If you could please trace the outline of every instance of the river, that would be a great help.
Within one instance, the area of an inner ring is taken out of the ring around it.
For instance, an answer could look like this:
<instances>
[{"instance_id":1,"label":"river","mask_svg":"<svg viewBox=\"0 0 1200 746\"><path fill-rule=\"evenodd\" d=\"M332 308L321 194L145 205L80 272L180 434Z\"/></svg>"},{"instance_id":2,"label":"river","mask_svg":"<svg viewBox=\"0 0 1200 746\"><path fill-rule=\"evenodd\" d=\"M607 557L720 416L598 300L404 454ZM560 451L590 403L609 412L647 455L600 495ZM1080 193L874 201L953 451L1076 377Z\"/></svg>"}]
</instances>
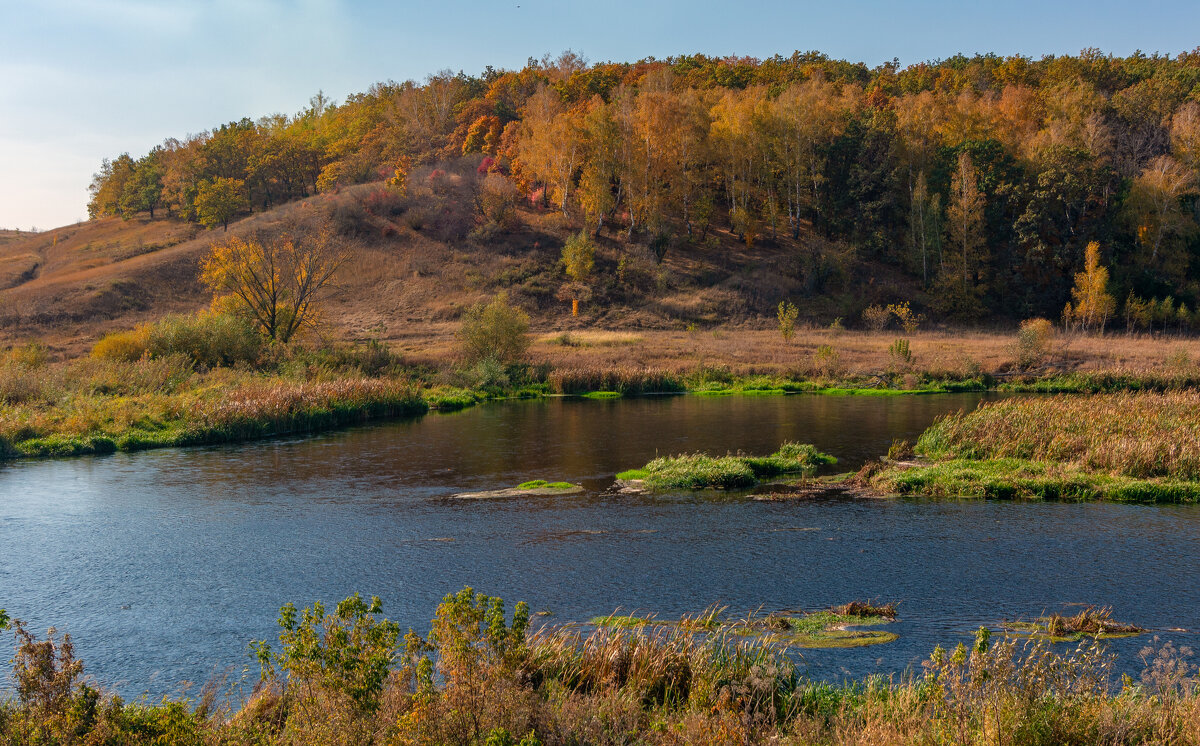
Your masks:
<instances>
[{"instance_id":1,"label":"river","mask_svg":"<svg viewBox=\"0 0 1200 746\"><path fill-rule=\"evenodd\" d=\"M615 495L607 492L617 471L640 466L655 455L688 451L770 453L785 439L812 443L840 459L838 470L850 470L885 452L894 438L914 439L937 415L977 405L983 394L891 397L779 396L675 396L603 401L555 399L503 403L322 435L245 444L0 465L0 606L42 631L51 624L72 634L90 676L126 696L177 694L183 681L202 683L248 665L247 642L276 636L276 611L284 602L336 601L356 591L381 597L386 615L425 634L439 598L466 585L510 601L526 600L550 622L580 621L619 609L678 616L718 603L739 614L753 609L818 608L855 599L900 601L899 641L869 648L801 651L808 675L830 679L918 669L935 644L964 642L979 625L1075 608L1074 603L1111 605L1115 618L1153 628L1200 627L1200 588L1194 578L1200 535L1200 507L832 497L781 502L755 501L743 494ZM581 483L584 494L485 501L454 500L454 493L508 487L533 478ZM1126 670L1139 672L1142 638L1112 642ZM1189 645L1192 634L1158 632Z\"/></svg>"}]
</instances>

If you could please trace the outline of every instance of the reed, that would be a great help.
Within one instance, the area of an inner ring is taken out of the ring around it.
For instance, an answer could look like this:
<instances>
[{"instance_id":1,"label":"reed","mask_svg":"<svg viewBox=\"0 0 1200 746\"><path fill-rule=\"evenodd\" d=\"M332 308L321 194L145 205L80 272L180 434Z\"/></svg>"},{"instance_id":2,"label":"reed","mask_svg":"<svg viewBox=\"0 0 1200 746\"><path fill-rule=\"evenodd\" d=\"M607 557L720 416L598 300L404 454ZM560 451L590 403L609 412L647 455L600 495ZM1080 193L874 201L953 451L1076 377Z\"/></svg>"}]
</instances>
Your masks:
<instances>
[{"instance_id":1,"label":"reed","mask_svg":"<svg viewBox=\"0 0 1200 746\"><path fill-rule=\"evenodd\" d=\"M1057 396L1010 399L983 405L971 412L954 414L940 419L921 436L915 450L931 459L1018 459L1074 465L1087 471L1135 478L1166 477L1184 480L1200 480L1200 391L1184 391L1164 393L1128 393L1082 397Z\"/></svg>"}]
</instances>

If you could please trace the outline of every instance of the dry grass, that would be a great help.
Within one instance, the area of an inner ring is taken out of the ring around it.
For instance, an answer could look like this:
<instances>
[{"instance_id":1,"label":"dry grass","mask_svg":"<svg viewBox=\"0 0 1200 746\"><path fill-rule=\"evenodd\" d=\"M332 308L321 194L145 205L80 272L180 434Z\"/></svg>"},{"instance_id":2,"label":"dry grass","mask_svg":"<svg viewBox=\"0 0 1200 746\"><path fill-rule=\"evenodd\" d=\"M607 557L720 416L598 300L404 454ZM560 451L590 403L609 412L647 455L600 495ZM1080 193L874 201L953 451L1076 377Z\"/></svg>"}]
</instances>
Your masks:
<instances>
[{"instance_id":1,"label":"dry grass","mask_svg":"<svg viewBox=\"0 0 1200 746\"><path fill-rule=\"evenodd\" d=\"M1138 478L1165 477L1194 481L1200 480L1200 391L1161 393L1123 393L1082 397L1061 396L1012 399L986 404L973 411L949 416L932 425L918 440L917 451L933 459L998 459L1009 458L1072 465L1087 471Z\"/></svg>"}]
</instances>

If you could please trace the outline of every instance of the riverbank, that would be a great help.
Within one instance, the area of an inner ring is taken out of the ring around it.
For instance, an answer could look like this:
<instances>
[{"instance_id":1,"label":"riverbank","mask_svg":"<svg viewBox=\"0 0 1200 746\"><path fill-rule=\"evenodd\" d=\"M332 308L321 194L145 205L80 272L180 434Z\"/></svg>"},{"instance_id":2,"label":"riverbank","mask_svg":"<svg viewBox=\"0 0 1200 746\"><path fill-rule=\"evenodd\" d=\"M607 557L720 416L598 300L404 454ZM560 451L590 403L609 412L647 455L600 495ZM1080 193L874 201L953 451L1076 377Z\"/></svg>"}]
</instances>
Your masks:
<instances>
[{"instance_id":1,"label":"riverbank","mask_svg":"<svg viewBox=\"0 0 1200 746\"><path fill-rule=\"evenodd\" d=\"M1016 370L1011 361L1011 340L1001 335L919 332L902 349L888 333L806 330L803 343L755 330L641 333L570 331L535 338L525 363L464 366L442 335L422 339L428 346L418 353L405 344L328 345L316 348L267 346L233 338L214 316L168 318L155 326L170 343L163 353L121 356L121 334L106 340L102 356L57 360L48 348L33 344L0 352L0 458L64 456L246 440L317 432L365 422L459 409L488 400L566 395L603 399L654 394L775 396L793 394L888 396L973 391L1072 393L1191 390L1200 387L1200 368L1191 362L1190 341L1083 336L1059 344L1040 368ZM1113 348L1129 349L1128 357L1113 356ZM983 367L974 352L996 367Z\"/></svg>"},{"instance_id":2,"label":"riverbank","mask_svg":"<svg viewBox=\"0 0 1200 746\"><path fill-rule=\"evenodd\" d=\"M1133 502L1194 502L1200 499L1200 391L1154 392L1020 398L987 403L970 412L960 412L940 419L922 434L914 447L917 460L898 459L867 467L860 477L875 490L892 494L1029 499L1105 500Z\"/></svg>"},{"instance_id":3,"label":"riverbank","mask_svg":"<svg viewBox=\"0 0 1200 746\"><path fill-rule=\"evenodd\" d=\"M231 693L207 686L197 698L129 703L86 682L69 638L42 640L15 622L17 697L0 702L0 737L13 743L334 744L431 744L452 743L554 746L561 744L707 744L1112 743L1200 743L1200 681L1179 648L1155 638L1144 651L1146 667L1139 679L1114 680L1114 659L1103 643L1087 637L1073 648L980 630L971 645L934 649L918 670L897 678L875 677L832 684L806 679L777 636L704 635L677 625L602 626L588 633L567 625L531 630L529 608L521 602L507 615L503 601L466 590L447 596L437 610L428 637L406 634L384 617L379 602L354 596L328 609L319 605L300 611L290 604L281 609L279 641L251 645L262 680L247 679Z\"/></svg>"}]
</instances>

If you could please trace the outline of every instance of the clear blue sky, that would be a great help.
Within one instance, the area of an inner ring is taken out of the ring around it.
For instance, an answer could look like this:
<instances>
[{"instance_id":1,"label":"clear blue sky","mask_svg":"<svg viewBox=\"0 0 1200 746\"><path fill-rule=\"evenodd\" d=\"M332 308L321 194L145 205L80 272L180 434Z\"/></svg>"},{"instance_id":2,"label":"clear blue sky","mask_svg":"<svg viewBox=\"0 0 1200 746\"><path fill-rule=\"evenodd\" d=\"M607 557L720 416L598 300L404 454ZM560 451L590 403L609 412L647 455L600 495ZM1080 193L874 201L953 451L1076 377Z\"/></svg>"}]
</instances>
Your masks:
<instances>
[{"instance_id":1,"label":"clear blue sky","mask_svg":"<svg viewBox=\"0 0 1200 746\"><path fill-rule=\"evenodd\" d=\"M84 218L89 179L102 159L127 151L137 156L169 136L185 136L240 117L298 111L319 88L338 101L381 80L420 79L443 68L479 73L488 63L499 68L520 68L528 57L574 49L592 61L627 60L693 52L765 56L815 48L832 56L875 65L896 57L903 64L979 52L1034 55L1076 53L1087 46L1122 55L1138 49L1174 54L1200 46L1200 4L1197 0L1056 2L1023 0L898 2L894 0L725 0L607 0L587 3L570 0L360 0L0 0L0 227L50 228Z\"/></svg>"}]
</instances>

